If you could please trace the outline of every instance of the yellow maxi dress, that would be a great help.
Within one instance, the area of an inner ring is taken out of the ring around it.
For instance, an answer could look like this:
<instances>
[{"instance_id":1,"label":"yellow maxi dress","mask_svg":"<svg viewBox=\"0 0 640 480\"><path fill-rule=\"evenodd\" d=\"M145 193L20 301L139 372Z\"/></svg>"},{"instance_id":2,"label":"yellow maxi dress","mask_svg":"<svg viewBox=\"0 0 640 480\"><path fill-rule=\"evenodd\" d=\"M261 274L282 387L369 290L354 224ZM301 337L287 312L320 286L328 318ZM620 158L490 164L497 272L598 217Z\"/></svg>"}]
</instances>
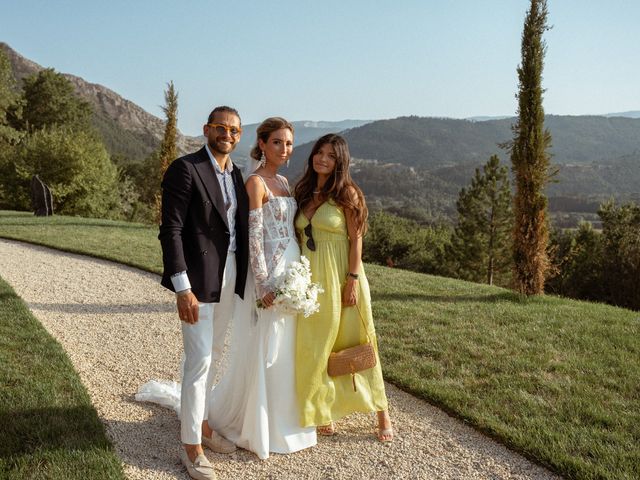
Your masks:
<instances>
[{"instance_id":1,"label":"yellow maxi dress","mask_svg":"<svg viewBox=\"0 0 640 480\"><path fill-rule=\"evenodd\" d=\"M365 342L367 337L356 307L342 307L342 290L345 284L349 266L349 243L345 216L341 208L330 200L318 207L311 220L315 251L309 250L304 229L309 222L302 212L298 214L295 225L301 244L301 253L309 259L312 275L312 281L320 284L325 292L319 295L320 311L305 319L303 315L298 315L296 351L296 384L302 427L325 425L353 412L370 412L386 410L388 406L379 358L375 367L355 374L357 393L353 389L351 375L330 378L327 373L327 363L330 353ZM377 344L371 311L370 289L362 267L357 281L359 306L378 357Z\"/></svg>"}]
</instances>

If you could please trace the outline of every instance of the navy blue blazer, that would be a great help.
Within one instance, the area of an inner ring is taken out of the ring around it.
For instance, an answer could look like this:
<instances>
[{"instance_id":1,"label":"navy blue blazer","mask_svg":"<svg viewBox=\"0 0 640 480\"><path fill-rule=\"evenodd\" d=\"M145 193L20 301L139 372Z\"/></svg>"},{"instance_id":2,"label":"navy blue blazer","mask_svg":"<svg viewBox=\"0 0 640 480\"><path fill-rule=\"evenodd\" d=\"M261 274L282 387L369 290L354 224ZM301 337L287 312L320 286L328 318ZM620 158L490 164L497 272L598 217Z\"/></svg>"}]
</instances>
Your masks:
<instances>
[{"instance_id":1,"label":"navy blue blazer","mask_svg":"<svg viewBox=\"0 0 640 480\"><path fill-rule=\"evenodd\" d=\"M161 284L174 292L170 277L177 272L186 271L194 294L199 302L210 303L219 302L224 270L230 239L230 233L221 189L209 156L204 147L198 151L179 158L169 165L162 182L162 218L159 235L163 256L163 274ZM248 220L249 202L241 173L235 164L231 173L237 200L237 209L235 218L237 274L235 292L243 299L248 267Z\"/></svg>"}]
</instances>

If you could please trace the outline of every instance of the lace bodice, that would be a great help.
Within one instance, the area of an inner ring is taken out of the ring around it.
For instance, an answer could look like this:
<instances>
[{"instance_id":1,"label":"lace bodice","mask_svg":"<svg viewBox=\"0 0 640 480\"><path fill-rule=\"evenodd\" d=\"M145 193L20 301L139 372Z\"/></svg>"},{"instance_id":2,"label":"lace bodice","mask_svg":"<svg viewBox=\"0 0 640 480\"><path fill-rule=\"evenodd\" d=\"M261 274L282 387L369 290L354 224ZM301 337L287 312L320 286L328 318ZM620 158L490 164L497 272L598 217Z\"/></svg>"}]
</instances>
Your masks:
<instances>
[{"instance_id":1,"label":"lace bodice","mask_svg":"<svg viewBox=\"0 0 640 480\"><path fill-rule=\"evenodd\" d=\"M268 201L260 208L249 211L249 243L251 268L254 275L257 294L259 299L273 290L273 283L275 279L275 272L283 258L284 253L290 241L296 241L294 223L297 206L294 198L290 196L274 196L262 177L257 174L250 175L259 177L266 189ZM288 186L279 175L277 178L288 192Z\"/></svg>"}]
</instances>

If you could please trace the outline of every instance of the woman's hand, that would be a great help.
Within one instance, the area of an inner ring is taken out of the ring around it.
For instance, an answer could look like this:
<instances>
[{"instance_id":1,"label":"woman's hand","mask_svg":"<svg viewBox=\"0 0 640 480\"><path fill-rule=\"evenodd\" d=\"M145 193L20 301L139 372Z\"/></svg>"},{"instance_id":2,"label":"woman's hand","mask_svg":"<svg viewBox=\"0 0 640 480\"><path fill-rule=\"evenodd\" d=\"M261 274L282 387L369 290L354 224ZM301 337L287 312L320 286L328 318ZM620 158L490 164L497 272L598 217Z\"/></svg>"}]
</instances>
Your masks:
<instances>
[{"instance_id":1,"label":"woman's hand","mask_svg":"<svg viewBox=\"0 0 640 480\"><path fill-rule=\"evenodd\" d=\"M268 308L272 306L276 296L272 291L261 298L261 301L264 308Z\"/></svg>"},{"instance_id":2,"label":"woman's hand","mask_svg":"<svg viewBox=\"0 0 640 480\"><path fill-rule=\"evenodd\" d=\"M342 302L344 306L352 306L356 304L357 300L357 280L351 277L348 277L342 293Z\"/></svg>"}]
</instances>

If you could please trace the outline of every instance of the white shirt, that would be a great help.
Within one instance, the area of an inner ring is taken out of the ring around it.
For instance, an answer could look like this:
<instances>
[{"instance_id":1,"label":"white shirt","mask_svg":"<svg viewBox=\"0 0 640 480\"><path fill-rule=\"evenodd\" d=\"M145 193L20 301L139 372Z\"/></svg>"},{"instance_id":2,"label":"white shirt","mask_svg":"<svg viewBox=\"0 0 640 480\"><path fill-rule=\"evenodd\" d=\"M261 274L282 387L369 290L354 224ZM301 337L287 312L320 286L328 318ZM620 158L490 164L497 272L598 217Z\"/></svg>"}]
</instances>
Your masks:
<instances>
[{"instance_id":1,"label":"white shirt","mask_svg":"<svg viewBox=\"0 0 640 480\"><path fill-rule=\"evenodd\" d=\"M233 168L233 164L229 156L223 172L210 150L208 145L204 145L209 156L216 173L217 178L219 183L225 205L230 204L226 212L230 235L229 252L235 252L236 248L235 219L237 208L237 198L231 175Z\"/></svg>"},{"instance_id":2,"label":"white shirt","mask_svg":"<svg viewBox=\"0 0 640 480\"><path fill-rule=\"evenodd\" d=\"M235 216L237 209L237 198L231 175L233 168L233 164L230 157L227 161L223 172L210 150L208 145L205 144L205 148L216 174L225 205L229 205L226 212L230 235L229 252L235 252L236 248ZM171 276L171 280L175 291L178 292L192 288L185 270Z\"/></svg>"}]
</instances>

